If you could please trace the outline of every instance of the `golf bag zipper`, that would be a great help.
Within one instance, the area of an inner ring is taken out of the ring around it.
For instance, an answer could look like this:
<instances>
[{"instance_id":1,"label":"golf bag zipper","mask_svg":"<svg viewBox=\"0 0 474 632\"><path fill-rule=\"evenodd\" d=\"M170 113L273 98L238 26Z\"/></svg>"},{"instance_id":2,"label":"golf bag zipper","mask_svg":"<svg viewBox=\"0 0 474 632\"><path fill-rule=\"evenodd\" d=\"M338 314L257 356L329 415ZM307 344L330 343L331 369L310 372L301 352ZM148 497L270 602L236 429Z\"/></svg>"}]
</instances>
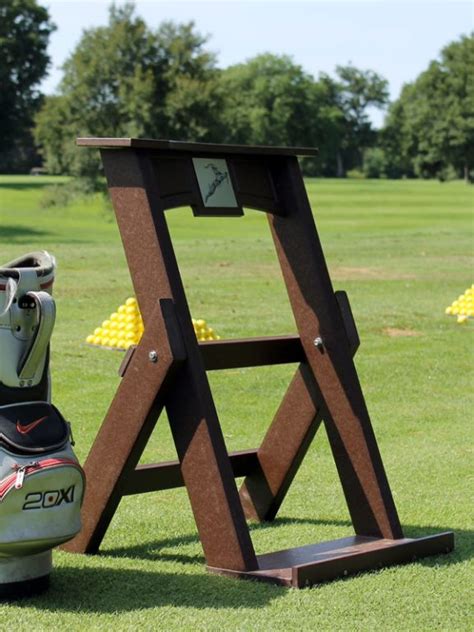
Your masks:
<instances>
[{"instance_id":1,"label":"golf bag zipper","mask_svg":"<svg viewBox=\"0 0 474 632\"><path fill-rule=\"evenodd\" d=\"M35 468L39 466L39 461L33 461L23 465L14 464L13 468L16 472L15 485L15 489L20 490L23 486L24 479L28 468Z\"/></svg>"},{"instance_id":2,"label":"golf bag zipper","mask_svg":"<svg viewBox=\"0 0 474 632\"><path fill-rule=\"evenodd\" d=\"M18 490L23 487L25 477L50 469L61 467L73 467L79 471L85 482L85 477L83 469L77 461L66 458L51 458L40 461L32 461L26 464L21 465L17 464L13 465L14 473L0 481L0 503L8 493L14 488Z\"/></svg>"}]
</instances>

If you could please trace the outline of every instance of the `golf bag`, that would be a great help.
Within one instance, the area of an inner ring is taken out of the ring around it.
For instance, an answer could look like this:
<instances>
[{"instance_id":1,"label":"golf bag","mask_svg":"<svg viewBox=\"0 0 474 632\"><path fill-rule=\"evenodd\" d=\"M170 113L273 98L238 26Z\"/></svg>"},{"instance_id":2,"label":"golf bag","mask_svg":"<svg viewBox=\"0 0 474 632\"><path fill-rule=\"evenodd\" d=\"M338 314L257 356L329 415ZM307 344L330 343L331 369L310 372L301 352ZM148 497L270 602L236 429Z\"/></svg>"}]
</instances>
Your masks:
<instances>
[{"instance_id":1,"label":"golf bag","mask_svg":"<svg viewBox=\"0 0 474 632\"><path fill-rule=\"evenodd\" d=\"M47 584L52 565L52 548L74 537L80 529L80 509L85 487L84 473L72 450L70 426L50 401L51 388L49 373L49 344L55 321L55 305L51 294L55 271L55 259L45 252L36 252L25 256L0 267L0 597L18 596L44 588Z\"/></svg>"}]
</instances>

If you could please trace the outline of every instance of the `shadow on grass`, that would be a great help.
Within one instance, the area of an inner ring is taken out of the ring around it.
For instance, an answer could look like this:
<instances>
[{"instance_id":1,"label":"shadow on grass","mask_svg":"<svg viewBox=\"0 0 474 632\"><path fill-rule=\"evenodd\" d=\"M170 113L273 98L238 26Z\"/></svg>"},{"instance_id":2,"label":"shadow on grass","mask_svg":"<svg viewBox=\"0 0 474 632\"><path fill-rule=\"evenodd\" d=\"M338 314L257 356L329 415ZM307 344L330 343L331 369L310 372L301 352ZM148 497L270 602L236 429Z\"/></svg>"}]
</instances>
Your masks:
<instances>
[{"instance_id":1,"label":"shadow on grass","mask_svg":"<svg viewBox=\"0 0 474 632\"><path fill-rule=\"evenodd\" d=\"M197 534L167 538L129 547L114 548L100 552L101 555L125 558L137 558L147 560L179 562L185 564L205 564L205 559L203 555L189 555L162 550L189 544L197 544L199 540ZM474 557L474 530L456 529L449 527L443 527L403 525L405 536L411 538L418 538L455 530L455 550L449 554L420 559L416 563L430 566L447 565L455 564ZM289 518L281 517L272 522L262 523L250 523L250 532L259 530L276 529L281 526L295 525L334 526L347 528L347 533L340 537L349 536L353 534L352 522L345 520L321 520L306 518ZM291 548L290 541L287 548Z\"/></svg>"},{"instance_id":2,"label":"shadow on grass","mask_svg":"<svg viewBox=\"0 0 474 632\"><path fill-rule=\"evenodd\" d=\"M166 552L162 549L168 549L189 544L196 544L200 542L197 533L186 535L163 539L138 545L127 547L120 547L109 549L100 550L98 555L117 558L136 558L146 560L179 562L185 564L205 564L204 554L190 555L172 552Z\"/></svg>"},{"instance_id":3,"label":"shadow on grass","mask_svg":"<svg viewBox=\"0 0 474 632\"><path fill-rule=\"evenodd\" d=\"M0 233L1 237L1 241L17 243L22 243L31 241L32 238L41 238L54 236L54 233L30 227L26 227L23 225L2 225Z\"/></svg>"},{"instance_id":4,"label":"shadow on grass","mask_svg":"<svg viewBox=\"0 0 474 632\"><path fill-rule=\"evenodd\" d=\"M53 570L50 589L45 593L36 597L13 602L17 605L35 607L42 611L90 613L117 613L170 606L200 609L212 608L239 609L243 607L257 609L263 607L284 594L278 587L261 583L224 579L203 571L198 574L160 572L157 565L157 571L150 571L128 568L119 569L107 567L95 568L60 567Z\"/></svg>"},{"instance_id":5,"label":"shadow on grass","mask_svg":"<svg viewBox=\"0 0 474 632\"><path fill-rule=\"evenodd\" d=\"M180 537L167 538L137 546L106 550L94 559L93 567L82 566L58 567L53 572L50 590L43 595L16 603L30 607L36 607L42 611L90 613L117 613L168 606L200 609L238 609L243 608L258 609L285 595L287 590L274 585L257 582L226 579L206 573L202 567L195 573L161 571L158 563L153 571L131 568L119 568L104 567L107 557L127 559L131 561L135 559L203 565L204 559L200 556L184 556L180 554L162 554L161 549L168 547L176 547L199 542L196 534L191 534ZM455 564L472 556L473 531L456 530L456 550L451 554L422 559L413 563L420 565L437 567ZM351 530L350 521L339 521L280 518L269 524L251 525L252 530L272 528L296 524L321 526L326 525L344 526ZM450 530L442 527L428 527L410 526L405 529L408 537L419 537ZM356 581L355 576L338 580L345 582Z\"/></svg>"},{"instance_id":6,"label":"shadow on grass","mask_svg":"<svg viewBox=\"0 0 474 632\"><path fill-rule=\"evenodd\" d=\"M124 558L129 557L150 560L165 560L178 562L188 564L205 563L205 559L203 555L187 555L180 553L166 552L162 550L189 544L194 544L199 543L199 538L196 531L196 534L166 538L159 540L129 547L107 549L99 552L99 553L107 556ZM267 522L257 523L253 522L249 523L250 531L265 530L271 528L276 529L280 526L284 526L294 524L312 524L320 526L329 524L333 526L342 526L351 529L351 523L347 521L327 521L307 519L293 519L281 517L272 522Z\"/></svg>"}]
</instances>

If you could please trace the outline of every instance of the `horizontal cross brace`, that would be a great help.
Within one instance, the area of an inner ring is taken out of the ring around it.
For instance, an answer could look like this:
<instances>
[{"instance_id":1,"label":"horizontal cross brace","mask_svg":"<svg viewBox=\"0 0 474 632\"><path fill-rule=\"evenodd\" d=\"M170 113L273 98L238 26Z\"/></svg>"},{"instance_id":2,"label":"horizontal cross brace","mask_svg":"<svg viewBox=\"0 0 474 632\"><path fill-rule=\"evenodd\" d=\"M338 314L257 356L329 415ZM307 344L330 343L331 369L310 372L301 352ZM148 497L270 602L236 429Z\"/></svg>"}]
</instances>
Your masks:
<instances>
[{"instance_id":1,"label":"horizontal cross brace","mask_svg":"<svg viewBox=\"0 0 474 632\"><path fill-rule=\"evenodd\" d=\"M217 340L201 342L199 344L206 371L295 363L305 362L306 358L299 336L293 335L279 336L257 338ZM137 347L133 346L128 349L119 369L118 374L123 377Z\"/></svg>"},{"instance_id":2,"label":"horizontal cross brace","mask_svg":"<svg viewBox=\"0 0 474 632\"><path fill-rule=\"evenodd\" d=\"M123 495L131 495L181 487L185 487L181 472L179 461L171 461L155 464L139 465L126 481L124 490L122 491ZM257 449L232 452L229 455L235 478L250 475L258 468Z\"/></svg>"},{"instance_id":3,"label":"horizontal cross brace","mask_svg":"<svg viewBox=\"0 0 474 632\"><path fill-rule=\"evenodd\" d=\"M291 335L289 336L279 336L245 339L208 341L199 344L206 371L215 370L261 366L304 362L306 358L299 336Z\"/></svg>"}]
</instances>

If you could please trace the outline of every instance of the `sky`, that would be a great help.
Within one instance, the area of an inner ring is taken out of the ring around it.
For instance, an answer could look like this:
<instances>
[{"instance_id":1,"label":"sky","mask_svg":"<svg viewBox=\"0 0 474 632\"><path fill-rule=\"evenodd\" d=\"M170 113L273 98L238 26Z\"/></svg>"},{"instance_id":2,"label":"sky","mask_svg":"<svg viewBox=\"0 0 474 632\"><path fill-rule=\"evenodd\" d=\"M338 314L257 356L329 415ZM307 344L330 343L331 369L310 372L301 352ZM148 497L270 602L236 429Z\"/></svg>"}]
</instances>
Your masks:
<instances>
[{"instance_id":1,"label":"sky","mask_svg":"<svg viewBox=\"0 0 474 632\"><path fill-rule=\"evenodd\" d=\"M245 60L263 52L288 55L316 78L321 71L332 75L336 66L351 63L358 68L375 70L389 81L391 101L397 98L403 84L414 80L447 43L474 30L474 2L451 0L371 0L333 1L305 0L173 0L137 0L135 4L137 12L153 29L166 19L181 22L194 21L199 32L210 36L207 47L216 53L219 67L225 67ZM39 0L40 4L48 7L57 31L52 35L49 50L52 60L49 76L42 82L41 89L46 95L54 92L62 76L61 67L78 42L84 29L107 24L109 0ZM374 109L370 114L375 127L382 125L383 113Z\"/></svg>"}]
</instances>

